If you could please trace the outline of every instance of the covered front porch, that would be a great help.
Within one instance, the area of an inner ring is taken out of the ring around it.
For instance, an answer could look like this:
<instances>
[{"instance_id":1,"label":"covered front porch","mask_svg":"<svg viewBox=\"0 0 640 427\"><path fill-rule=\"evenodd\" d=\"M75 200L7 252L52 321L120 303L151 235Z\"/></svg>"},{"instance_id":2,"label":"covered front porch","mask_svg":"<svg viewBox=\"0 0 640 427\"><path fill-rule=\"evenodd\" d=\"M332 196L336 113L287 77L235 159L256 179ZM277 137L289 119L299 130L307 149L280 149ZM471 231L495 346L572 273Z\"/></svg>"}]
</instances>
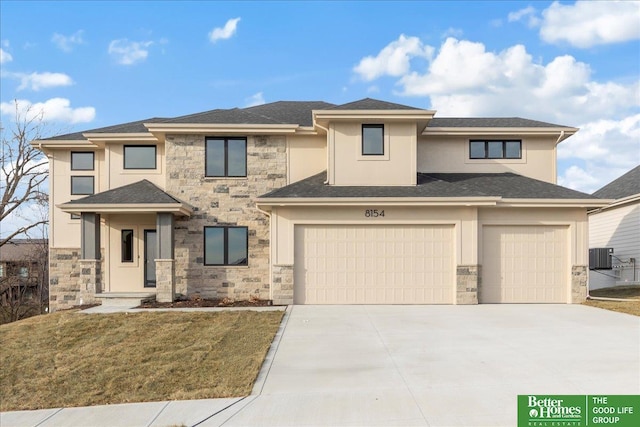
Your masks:
<instances>
[{"instance_id":1,"label":"covered front porch","mask_svg":"<svg viewBox=\"0 0 640 427\"><path fill-rule=\"evenodd\" d=\"M191 207L167 193L148 181L145 180L82 198L58 206L62 211L80 216L81 226L80 273L80 290L86 302L101 302L105 305L121 305L123 300L130 299L140 301L154 296L158 302L172 302L175 298L174 221L176 217L189 217L193 211Z\"/></svg>"}]
</instances>

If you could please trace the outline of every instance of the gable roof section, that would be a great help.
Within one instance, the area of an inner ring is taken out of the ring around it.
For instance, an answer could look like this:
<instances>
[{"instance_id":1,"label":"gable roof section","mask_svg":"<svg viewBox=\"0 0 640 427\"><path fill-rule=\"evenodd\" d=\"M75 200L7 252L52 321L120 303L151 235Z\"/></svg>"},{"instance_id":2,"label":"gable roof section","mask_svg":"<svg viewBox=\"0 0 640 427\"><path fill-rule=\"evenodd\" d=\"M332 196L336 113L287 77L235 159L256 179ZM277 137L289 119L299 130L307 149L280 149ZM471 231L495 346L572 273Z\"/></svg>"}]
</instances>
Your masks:
<instances>
[{"instance_id":1,"label":"gable roof section","mask_svg":"<svg viewBox=\"0 0 640 427\"><path fill-rule=\"evenodd\" d=\"M562 128L567 127L565 126L517 117L474 118L463 118L446 117L442 118L433 118L427 126L429 128L481 128L485 127L490 128L549 128L555 127Z\"/></svg>"},{"instance_id":2,"label":"gable roof section","mask_svg":"<svg viewBox=\"0 0 640 427\"><path fill-rule=\"evenodd\" d=\"M640 193L640 165L639 165L605 186L593 193L593 196L606 199L620 199L635 195Z\"/></svg>"},{"instance_id":3,"label":"gable roof section","mask_svg":"<svg viewBox=\"0 0 640 427\"><path fill-rule=\"evenodd\" d=\"M85 197L67 202L65 205L69 205L80 204L84 205L91 204L166 204L183 203L166 192L165 192L146 179L141 181Z\"/></svg>"},{"instance_id":4,"label":"gable roof section","mask_svg":"<svg viewBox=\"0 0 640 427\"><path fill-rule=\"evenodd\" d=\"M27 261L34 257L34 255L48 248L48 239L13 239L4 244L0 249L0 262L16 262Z\"/></svg>"},{"instance_id":5,"label":"gable roof section","mask_svg":"<svg viewBox=\"0 0 640 427\"><path fill-rule=\"evenodd\" d=\"M344 104L325 109L334 110L421 110L423 109L410 106L388 102L370 98L365 98L360 100Z\"/></svg>"},{"instance_id":6,"label":"gable roof section","mask_svg":"<svg viewBox=\"0 0 640 427\"><path fill-rule=\"evenodd\" d=\"M563 187L534 179L511 173L419 173L417 186L333 186L325 185L326 171L311 177L270 192L260 197L266 201L273 199L306 198L312 199L321 198L469 198L495 197L509 199L584 200L598 201L593 196Z\"/></svg>"}]
</instances>

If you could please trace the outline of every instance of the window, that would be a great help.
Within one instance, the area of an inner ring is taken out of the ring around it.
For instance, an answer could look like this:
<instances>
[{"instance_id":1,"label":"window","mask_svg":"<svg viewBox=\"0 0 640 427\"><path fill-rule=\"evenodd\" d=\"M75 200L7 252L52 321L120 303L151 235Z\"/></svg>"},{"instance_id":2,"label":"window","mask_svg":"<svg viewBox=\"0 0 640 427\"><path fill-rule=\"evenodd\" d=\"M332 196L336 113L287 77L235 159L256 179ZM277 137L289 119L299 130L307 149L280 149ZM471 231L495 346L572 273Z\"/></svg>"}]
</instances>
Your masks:
<instances>
[{"instance_id":1,"label":"window","mask_svg":"<svg viewBox=\"0 0 640 427\"><path fill-rule=\"evenodd\" d=\"M20 267L19 270L19 276L23 278L29 277L28 276L28 267Z\"/></svg>"},{"instance_id":2,"label":"window","mask_svg":"<svg viewBox=\"0 0 640 427\"><path fill-rule=\"evenodd\" d=\"M362 124L362 155L384 155L384 125L380 124Z\"/></svg>"},{"instance_id":3,"label":"window","mask_svg":"<svg viewBox=\"0 0 640 427\"><path fill-rule=\"evenodd\" d=\"M133 235L133 229L123 229L121 232L121 262L125 263L126 262L133 262L133 246L134 242Z\"/></svg>"},{"instance_id":4,"label":"window","mask_svg":"<svg viewBox=\"0 0 640 427\"><path fill-rule=\"evenodd\" d=\"M132 146L124 145L124 169L156 169L156 145Z\"/></svg>"},{"instance_id":5,"label":"window","mask_svg":"<svg viewBox=\"0 0 640 427\"><path fill-rule=\"evenodd\" d=\"M204 240L205 238L205 250L204 259L205 265L248 265L248 227L205 227Z\"/></svg>"},{"instance_id":6,"label":"window","mask_svg":"<svg viewBox=\"0 0 640 427\"><path fill-rule=\"evenodd\" d=\"M0 264L0 278L3 277L4 277L4 264Z\"/></svg>"},{"instance_id":7,"label":"window","mask_svg":"<svg viewBox=\"0 0 640 427\"><path fill-rule=\"evenodd\" d=\"M469 148L469 154L471 159L519 159L522 157L521 150L521 140L471 140Z\"/></svg>"},{"instance_id":8,"label":"window","mask_svg":"<svg viewBox=\"0 0 640 427\"><path fill-rule=\"evenodd\" d=\"M73 220L77 220L81 219L81 215L80 214L76 214L72 213L71 215L70 213L70 219Z\"/></svg>"},{"instance_id":9,"label":"window","mask_svg":"<svg viewBox=\"0 0 640 427\"><path fill-rule=\"evenodd\" d=\"M246 138L206 138L205 169L205 175L209 177L246 177L246 171L247 145Z\"/></svg>"},{"instance_id":10,"label":"window","mask_svg":"<svg viewBox=\"0 0 640 427\"><path fill-rule=\"evenodd\" d=\"M71 152L71 170L94 170L94 152Z\"/></svg>"},{"instance_id":11,"label":"window","mask_svg":"<svg viewBox=\"0 0 640 427\"><path fill-rule=\"evenodd\" d=\"M71 195L89 195L94 194L94 176L71 176Z\"/></svg>"}]
</instances>

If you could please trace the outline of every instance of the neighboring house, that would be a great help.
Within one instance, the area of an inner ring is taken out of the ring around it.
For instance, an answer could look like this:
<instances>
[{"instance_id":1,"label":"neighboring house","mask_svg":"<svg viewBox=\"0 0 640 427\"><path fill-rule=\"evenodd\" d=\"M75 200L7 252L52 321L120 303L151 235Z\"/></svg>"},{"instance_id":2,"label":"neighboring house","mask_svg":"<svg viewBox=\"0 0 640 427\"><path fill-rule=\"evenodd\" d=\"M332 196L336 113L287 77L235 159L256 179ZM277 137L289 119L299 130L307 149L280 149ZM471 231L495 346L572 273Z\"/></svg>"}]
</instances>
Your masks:
<instances>
[{"instance_id":1,"label":"neighboring house","mask_svg":"<svg viewBox=\"0 0 640 427\"><path fill-rule=\"evenodd\" d=\"M589 276L589 289L595 289L619 285L640 284L640 165L593 193L594 196L606 199L613 199L611 204L589 212L589 248L612 248L611 263L612 269L598 270L591 270Z\"/></svg>"},{"instance_id":2,"label":"neighboring house","mask_svg":"<svg viewBox=\"0 0 640 427\"><path fill-rule=\"evenodd\" d=\"M44 286L46 292L48 268L47 264L48 254L48 243L46 239L13 239L4 244L0 249L0 303L6 303L9 299L16 300L25 300L37 298ZM47 297L45 291L43 298Z\"/></svg>"},{"instance_id":3,"label":"neighboring house","mask_svg":"<svg viewBox=\"0 0 640 427\"><path fill-rule=\"evenodd\" d=\"M519 118L434 118L435 112L368 98L340 106L322 102L278 102L241 109L221 109L169 119L155 118L34 141L49 157L51 197L51 309L121 294L133 296L152 294L160 301L172 301L177 294L217 298L246 299L253 295L280 304L456 304L536 302L559 303L579 302L585 299L588 263L587 210L604 206L609 202L556 185L556 146L578 129Z\"/></svg>"}]
</instances>

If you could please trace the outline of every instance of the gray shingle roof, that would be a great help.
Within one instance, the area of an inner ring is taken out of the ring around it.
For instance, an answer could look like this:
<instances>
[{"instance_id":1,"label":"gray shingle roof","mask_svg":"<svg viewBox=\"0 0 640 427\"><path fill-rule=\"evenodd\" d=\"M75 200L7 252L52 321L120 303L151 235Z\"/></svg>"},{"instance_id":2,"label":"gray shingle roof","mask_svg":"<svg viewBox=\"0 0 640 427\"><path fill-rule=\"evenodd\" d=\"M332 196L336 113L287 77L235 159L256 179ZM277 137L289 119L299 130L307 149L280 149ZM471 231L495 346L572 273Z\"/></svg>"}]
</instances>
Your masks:
<instances>
[{"instance_id":1,"label":"gray shingle roof","mask_svg":"<svg viewBox=\"0 0 640 427\"><path fill-rule=\"evenodd\" d=\"M639 165L615 180L593 193L594 196L605 199L619 199L638 194L640 194L640 165Z\"/></svg>"},{"instance_id":2,"label":"gray shingle roof","mask_svg":"<svg viewBox=\"0 0 640 427\"><path fill-rule=\"evenodd\" d=\"M556 185L511 173L419 173L417 186L333 186L325 185L326 171L311 177L270 192L260 197L267 198L356 198L437 197L498 197L520 199L597 199L590 195Z\"/></svg>"},{"instance_id":3,"label":"gray shingle roof","mask_svg":"<svg viewBox=\"0 0 640 427\"><path fill-rule=\"evenodd\" d=\"M516 117L482 118L452 118L433 118L429 123L427 127L443 127L447 128L466 127L498 127L502 128L517 127L531 128L542 127L567 127L560 125Z\"/></svg>"},{"instance_id":4,"label":"gray shingle roof","mask_svg":"<svg viewBox=\"0 0 640 427\"><path fill-rule=\"evenodd\" d=\"M5 262L27 261L34 256L36 252L41 251L48 247L48 239L12 239L0 248L0 261Z\"/></svg>"},{"instance_id":5,"label":"gray shingle roof","mask_svg":"<svg viewBox=\"0 0 640 427\"><path fill-rule=\"evenodd\" d=\"M148 119L142 120L104 127L56 136L44 139L42 140L86 140L82 133L147 133L148 129L142 124L147 123L155 123L168 120L164 118L150 118Z\"/></svg>"},{"instance_id":6,"label":"gray shingle roof","mask_svg":"<svg viewBox=\"0 0 640 427\"><path fill-rule=\"evenodd\" d=\"M422 110L420 108L373 99L371 98L365 98L360 100L340 105L334 106L327 109L340 110Z\"/></svg>"},{"instance_id":7,"label":"gray shingle roof","mask_svg":"<svg viewBox=\"0 0 640 427\"><path fill-rule=\"evenodd\" d=\"M180 201L164 191L146 179L141 181L78 199L67 202L66 205L83 204L172 204L181 203Z\"/></svg>"}]
</instances>

